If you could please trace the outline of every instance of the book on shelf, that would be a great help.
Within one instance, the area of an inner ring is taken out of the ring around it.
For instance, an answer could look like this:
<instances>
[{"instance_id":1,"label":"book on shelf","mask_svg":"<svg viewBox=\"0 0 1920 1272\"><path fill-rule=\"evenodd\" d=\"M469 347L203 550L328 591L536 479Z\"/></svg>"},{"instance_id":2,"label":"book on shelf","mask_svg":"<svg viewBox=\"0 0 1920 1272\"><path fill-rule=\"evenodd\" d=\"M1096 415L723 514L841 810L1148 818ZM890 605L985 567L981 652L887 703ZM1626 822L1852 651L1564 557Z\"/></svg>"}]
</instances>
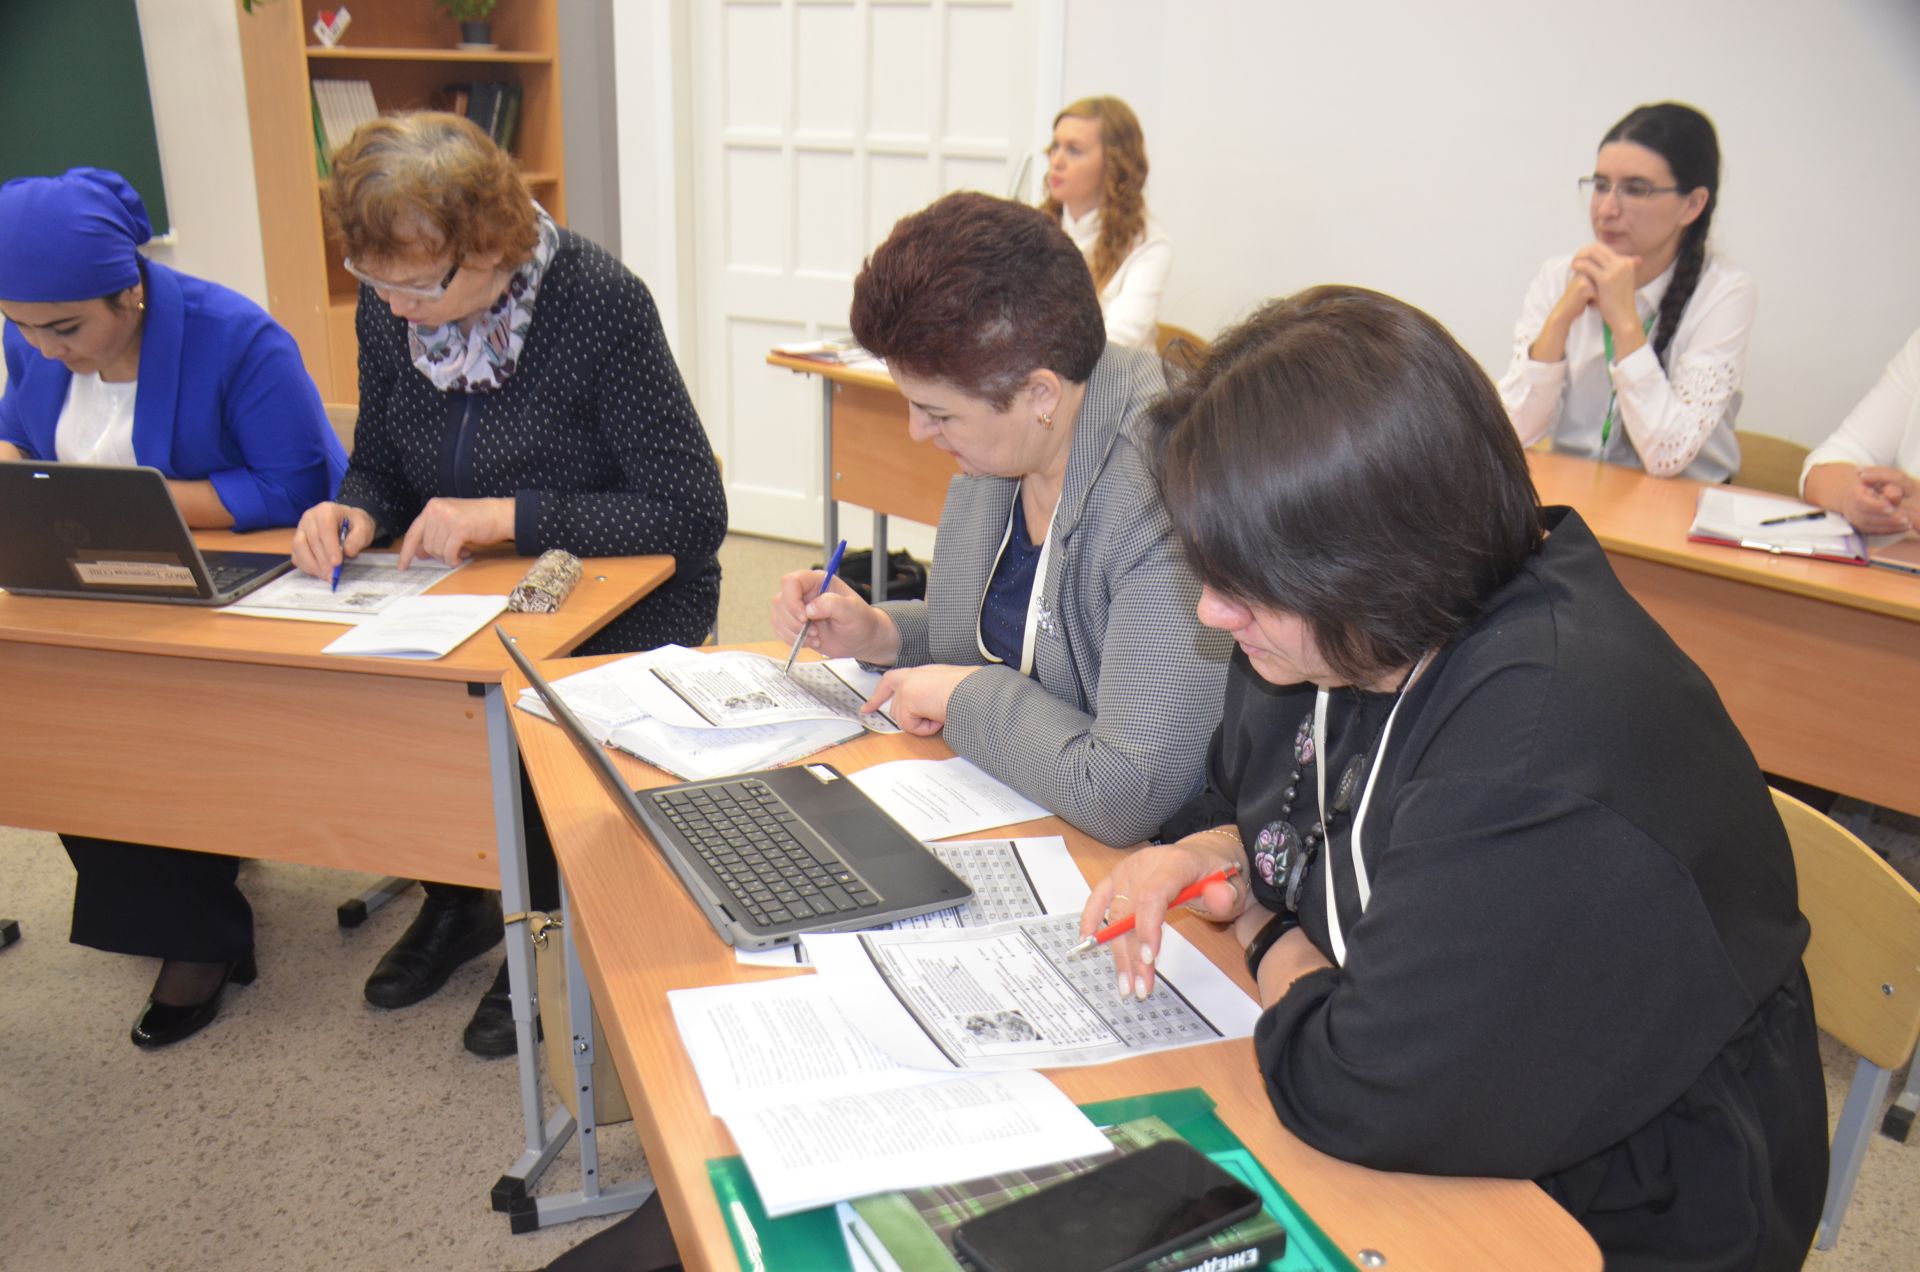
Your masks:
<instances>
[{"instance_id":1,"label":"book on shelf","mask_svg":"<svg viewBox=\"0 0 1920 1272\"><path fill-rule=\"evenodd\" d=\"M479 81L447 85L444 91L447 111L464 116L474 123L504 150L511 154L517 140L524 90L519 83L497 81Z\"/></svg>"},{"instance_id":2,"label":"book on shelf","mask_svg":"<svg viewBox=\"0 0 1920 1272\"><path fill-rule=\"evenodd\" d=\"M516 83L506 86L505 99L498 128L493 138L501 149L512 154L517 137L523 93L521 85Z\"/></svg>"},{"instance_id":3,"label":"book on shelf","mask_svg":"<svg viewBox=\"0 0 1920 1272\"><path fill-rule=\"evenodd\" d=\"M310 98L317 170L319 178L324 179L331 175L330 149L322 119L317 93L310 84Z\"/></svg>"},{"instance_id":4,"label":"book on shelf","mask_svg":"<svg viewBox=\"0 0 1920 1272\"><path fill-rule=\"evenodd\" d=\"M316 78L311 81L311 88L317 105L326 142L325 149L328 156L338 151L360 125L378 117L380 113L374 97L371 83L363 80L343 80Z\"/></svg>"}]
</instances>

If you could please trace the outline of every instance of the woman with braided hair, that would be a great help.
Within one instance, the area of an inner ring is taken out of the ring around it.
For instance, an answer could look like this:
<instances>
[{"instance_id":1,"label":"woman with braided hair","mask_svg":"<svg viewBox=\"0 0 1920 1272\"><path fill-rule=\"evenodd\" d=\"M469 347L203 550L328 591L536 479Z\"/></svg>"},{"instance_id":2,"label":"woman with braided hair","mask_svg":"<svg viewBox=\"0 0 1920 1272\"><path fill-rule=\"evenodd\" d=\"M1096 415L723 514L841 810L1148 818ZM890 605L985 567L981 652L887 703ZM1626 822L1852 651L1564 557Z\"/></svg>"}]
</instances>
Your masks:
<instances>
[{"instance_id":1,"label":"woman with braided hair","mask_svg":"<svg viewBox=\"0 0 1920 1272\"><path fill-rule=\"evenodd\" d=\"M1570 255L1549 259L1535 277L1516 328L1513 358L1498 387L1523 444L1551 433L1553 449L1666 475L1716 482L1729 479L1741 462L1734 430L1757 293L1749 276L1708 253L1707 242L1719 186L1719 148L1712 122L1689 105L1663 103L1637 107L1606 132L1592 174L1579 182L1589 197L1594 241Z\"/></svg>"},{"instance_id":2,"label":"woman with braided hair","mask_svg":"<svg viewBox=\"0 0 1920 1272\"><path fill-rule=\"evenodd\" d=\"M1041 210L1056 218L1087 260L1099 298L1108 341L1127 348L1155 349L1157 316L1173 254L1170 238L1148 214L1143 194L1149 168L1143 133L1133 110L1118 97L1102 96L1075 101L1056 115L1052 140L1048 148L1048 195Z\"/></svg>"}]
</instances>

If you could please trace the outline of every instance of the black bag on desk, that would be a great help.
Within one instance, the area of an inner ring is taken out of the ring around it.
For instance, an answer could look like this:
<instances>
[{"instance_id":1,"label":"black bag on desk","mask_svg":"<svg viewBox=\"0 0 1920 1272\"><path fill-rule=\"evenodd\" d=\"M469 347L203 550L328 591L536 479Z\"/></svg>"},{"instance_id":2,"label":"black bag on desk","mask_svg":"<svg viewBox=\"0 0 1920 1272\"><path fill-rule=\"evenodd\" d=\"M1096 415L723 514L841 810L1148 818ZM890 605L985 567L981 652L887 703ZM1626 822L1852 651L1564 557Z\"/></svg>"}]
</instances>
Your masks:
<instances>
[{"instance_id":1,"label":"black bag on desk","mask_svg":"<svg viewBox=\"0 0 1920 1272\"><path fill-rule=\"evenodd\" d=\"M916 560L905 550L890 552L887 559L889 570L886 592L886 600L902 600L925 599L928 566ZM864 600L872 603L872 550L846 552L838 575ZM813 569L823 569L823 565L816 563Z\"/></svg>"}]
</instances>

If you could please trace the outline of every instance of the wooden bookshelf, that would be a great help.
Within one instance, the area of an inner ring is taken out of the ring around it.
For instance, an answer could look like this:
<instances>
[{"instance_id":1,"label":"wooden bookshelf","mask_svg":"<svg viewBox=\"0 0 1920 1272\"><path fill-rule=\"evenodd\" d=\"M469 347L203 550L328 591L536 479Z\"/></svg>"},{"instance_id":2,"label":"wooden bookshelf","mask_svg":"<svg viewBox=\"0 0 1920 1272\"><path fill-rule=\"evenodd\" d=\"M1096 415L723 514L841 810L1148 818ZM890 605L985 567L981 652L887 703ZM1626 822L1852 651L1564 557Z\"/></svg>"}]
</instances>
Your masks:
<instances>
[{"instance_id":1,"label":"wooden bookshelf","mask_svg":"<svg viewBox=\"0 0 1920 1272\"><path fill-rule=\"evenodd\" d=\"M513 152L537 200L563 225L566 218L557 0L501 0L491 19L495 50L457 49L458 26L430 0L389 0L357 10L340 46L325 49L311 35L320 0L283 1L238 14L271 312L294 336L325 401L357 403L356 283L344 270L322 222L311 100L312 78L362 80L370 83L382 112L445 108L448 85L489 79L518 84L523 95Z\"/></svg>"}]
</instances>

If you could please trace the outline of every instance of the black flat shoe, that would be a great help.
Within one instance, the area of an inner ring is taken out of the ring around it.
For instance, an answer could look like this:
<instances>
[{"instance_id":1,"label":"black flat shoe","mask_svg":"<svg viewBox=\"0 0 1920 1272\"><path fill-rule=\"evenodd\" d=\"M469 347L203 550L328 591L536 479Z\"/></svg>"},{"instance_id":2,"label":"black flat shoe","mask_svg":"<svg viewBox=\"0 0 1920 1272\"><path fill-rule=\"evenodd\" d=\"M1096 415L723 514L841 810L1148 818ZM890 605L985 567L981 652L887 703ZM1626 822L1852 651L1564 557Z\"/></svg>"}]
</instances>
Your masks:
<instances>
[{"instance_id":1,"label":"black flat shoe","mask_svg":"<svg viewBox=\"0 0 1920 1272\"><path fill-rule=\"evenodd\" d=\"M413 1005L437 991L460 965L501 943L504 929L497 893L483 891L451 898L429 894L408 930L384 955L365 984L365 997L372 1005L391 1009Z\"/></svg>"},{"instance_id":2,"label":"black flat shoe","mask_svg":"<svg viewBox=\"0 0 1920 1272\"><path fill-rule=\"evenodd\" d=\"M151 997L131 1030L131 1041L138 1047L152 1049L178 1042L201 1030L217 1017L226 984L233 983L249 985L258 977L254 956L250 955L229 965L225 976L210 997L197 1004L183 1006L160 1003Z\"/></svg>"},{"instance_id":3,"label":"black flat shoe","mask_svg":"<svg viewBox=\"0 0 1920 1272\"><path fill-rule=\"evenodd\" d=\"M470 1053L488 1058L510 1057L517 1054L517 1029L512 1015L508 971L503 961L492 984L483 995L463 1033L463 1044ZM536 1020L536 1037L540 1037L541 1025Z\"/></svg>"}]
</instances>

